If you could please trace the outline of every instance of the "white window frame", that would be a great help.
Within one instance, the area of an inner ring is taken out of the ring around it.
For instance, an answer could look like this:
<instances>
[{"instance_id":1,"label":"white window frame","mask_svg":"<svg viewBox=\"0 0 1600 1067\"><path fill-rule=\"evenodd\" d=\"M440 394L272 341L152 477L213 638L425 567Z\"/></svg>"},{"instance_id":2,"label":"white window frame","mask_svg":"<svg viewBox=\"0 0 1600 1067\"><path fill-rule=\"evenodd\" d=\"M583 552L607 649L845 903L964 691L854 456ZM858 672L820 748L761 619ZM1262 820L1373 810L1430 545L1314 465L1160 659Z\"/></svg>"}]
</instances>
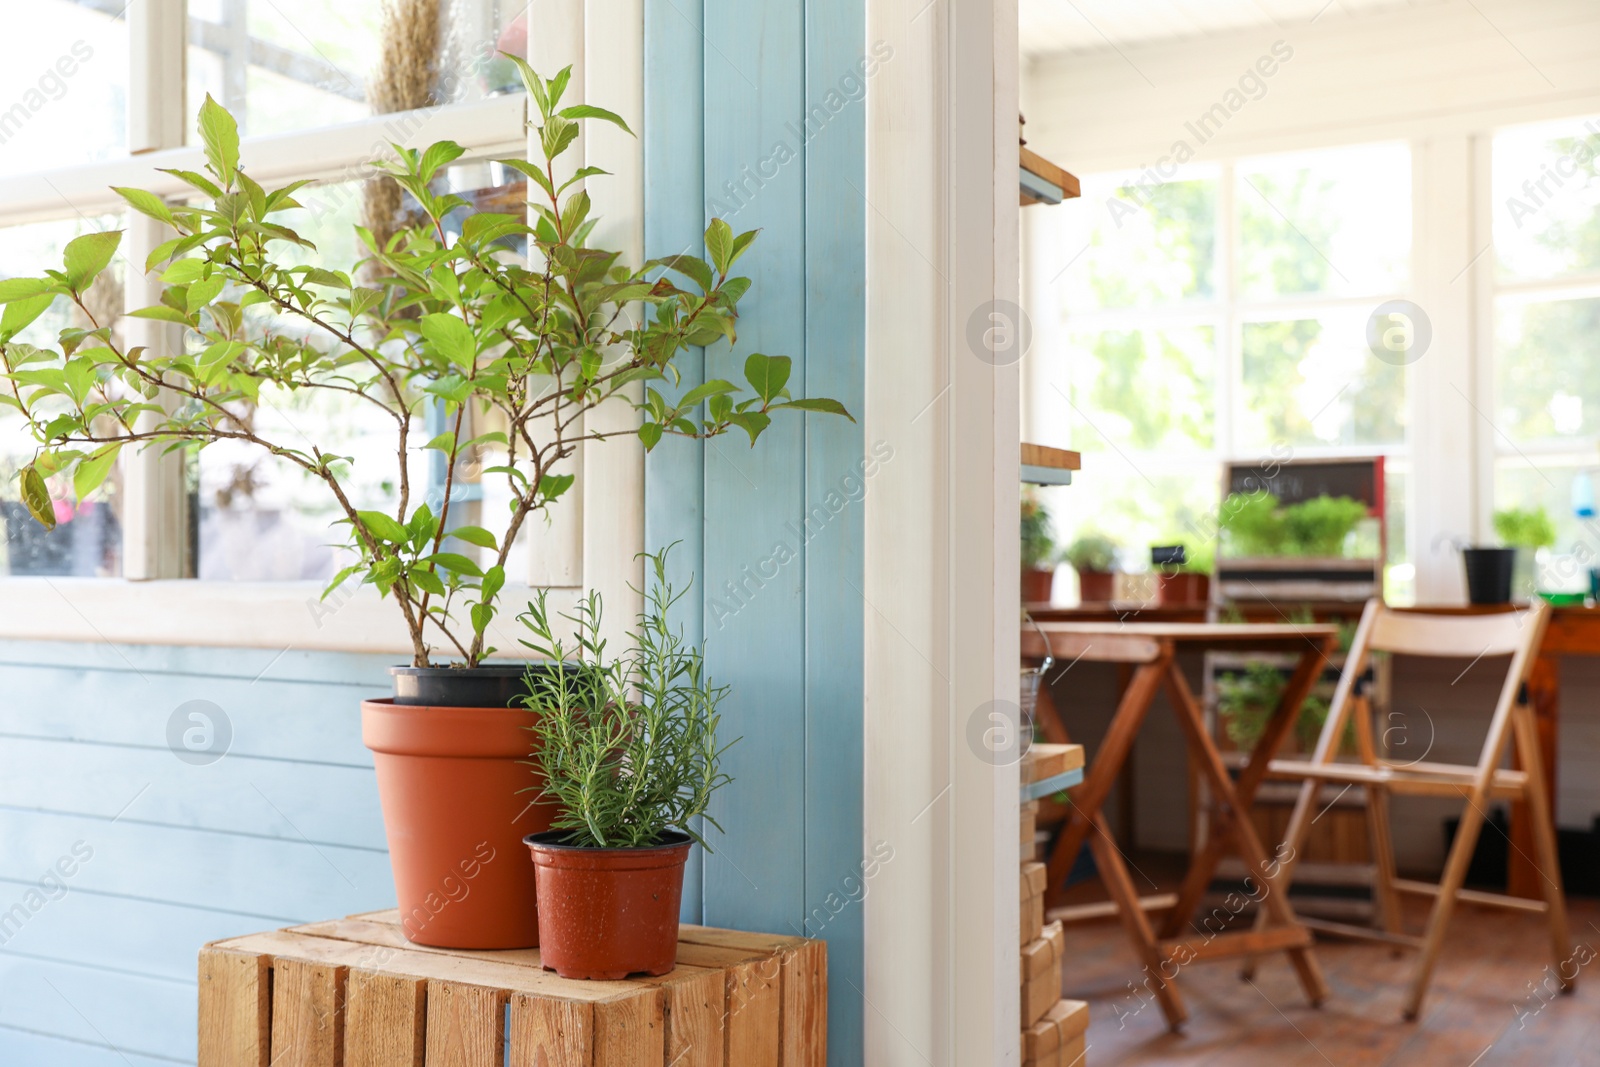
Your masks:
<instances>
[{"instance_id":1,"label":"white window frame","mask_svg":"<svg viewBox=\"0 0 1600 1067\"><path fill-rule=\"evenodd\" d=\"M409 652L410 642L398 612L369 588L321 600L322 582L208 582L185 578L184 474L181 460L148 452L124 455L124 570L122 578L0 577L0 638L394 653ZM156 168L203 169L202 149L187 144L186 64L190 25L184 3L135 3L126 8L129 31L129 153L121 158L0 178L0 226L85 216L125 207L109 186L133 186L166 195L185 194L187 186ZM525 156L535 148L526 127L526 97L510 94L287 133L243 138L241 148L254 178L266 186L303 178L322 181L354 177L395 143L417 148L445 138L463 145L470 157ZM557 590L551 603L566 609L584 584L598 586L622 608L616 619L633 615L629 581L638 586L636 553L643 548L642 458L581 449L576 465L585 472L551 523L531 530L529 582ZM604 70L608 101L642 114L642 16L635 35L616 30L585 38L581 4L577 16L558 28L550 18L529 59L544 70L575 64L569 98L585 98L585 67ZM603 166L616 177L591 195L611 220L609 238L636 260L642 253L642 154L638 143L590 134L579 147L585 162ZM163 237L158 225L130 212L121 253L136 266ZM156 302L161 286L130 265L126 305L130 310ZM508 612L490 636L503 655L524 654ZM502 591L503 604L522 604L534 590L522 585ZM164 325L127 318L129 330L160 331Z\"/></svg>"},{"instance_id":2,"label":"white window frame","mask_svg":"<svg viewBox=\"0 0 1600 1067\"><path fill-rule=\"evenodd\" d=\"M1393 291L1359 296L1294 294L1267 300L1240 298L1237 283L1237 167L1259 159L1396 144L1404 145L1410 158L1413 186L1417 180L1416 146L1409 141L1390 139L1232 156L1182 169L1168 181L1204 180L1214 176L1217 183L1215 293L1209 300L1075 313L1054 328L1079 332L1213 326L1213 424L1211 449L1191 454L1196 463L1204 457L1216 464L1260 460L1263 452L1235 441L1235 405L1242 380L1242 337L1245 324L1318 317L1322 313L1351 308L1370 308L1387 300L1412 299L1418 286L1418 242L1414 225L1410 243L1406 284ZM1417 380L1409 367L1406 373L1408 432L1404 441L1382 444L1332 445L1292 445L1294 459L1382 456L1414 470L1412 413ZM1109 451L1136 468L1143 462L1158 468L1168 450L1138 451L1112 446ZM1034 363L1034 380L1047 391L1052 372L1045 359ZM1415 524L1408 523L1407 559L1416 559L1409 532Z\"/></svg>"}]
</instances>

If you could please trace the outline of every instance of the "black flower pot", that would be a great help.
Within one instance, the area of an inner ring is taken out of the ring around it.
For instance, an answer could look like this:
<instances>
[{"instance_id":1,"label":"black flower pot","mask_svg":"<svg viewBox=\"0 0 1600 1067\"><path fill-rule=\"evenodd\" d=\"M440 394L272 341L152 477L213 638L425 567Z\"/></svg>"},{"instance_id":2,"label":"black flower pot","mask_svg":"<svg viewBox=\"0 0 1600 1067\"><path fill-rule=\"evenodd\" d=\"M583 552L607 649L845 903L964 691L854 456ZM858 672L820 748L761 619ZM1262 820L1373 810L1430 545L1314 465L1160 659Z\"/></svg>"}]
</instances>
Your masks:
<instances>
[{"instance_id":1,"label":"black flower pot","mask_svg":"<svg viewBox=\"0 0 1600 1067\"><path fill-rule=\"evenodd\" d=\"M396 666L389 668L394 684L394 704L412 706L487 708L504 708L512 706L525 691L524 681L527 665L496 663L469 668Z\"/></svg>"},{"instance_id":2,"label":"black flower pot","mask_svg":"<svg viewBox=\"0 0 1600 1067\"><path fill-rule=\"evenodd\" d=\"M1469 601L1473 605L1506 604L1511 601L1511 589L1517 549L1511 548L1494 548L1476 547L1462 549Z\"/></svg>"}]
</instances>

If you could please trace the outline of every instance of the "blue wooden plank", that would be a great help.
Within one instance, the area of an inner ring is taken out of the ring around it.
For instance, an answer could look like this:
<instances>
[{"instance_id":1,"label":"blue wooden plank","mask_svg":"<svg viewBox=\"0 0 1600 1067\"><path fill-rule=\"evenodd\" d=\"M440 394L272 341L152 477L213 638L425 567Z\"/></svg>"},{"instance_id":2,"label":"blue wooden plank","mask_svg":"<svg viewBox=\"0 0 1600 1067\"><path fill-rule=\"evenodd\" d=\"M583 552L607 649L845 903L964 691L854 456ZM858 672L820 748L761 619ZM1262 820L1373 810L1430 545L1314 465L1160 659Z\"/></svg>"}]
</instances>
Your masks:
<instances>
[{"instance_id":1,"label":"blue wooden plank","mask_svg":"<svg viewBox=\"0 0 1600 1067\"><path fill-rule=\"evenodd\" d=\"M71 886L177 903L257 914L287 914L307 921L394 906L395 898L387 854L328 844L315 844L75 816L0 812L0 877L25 882L38 881L79 843L93 853L70 878ZM0 896L0 915L28 897L19 886ZM31 910L42 915L50 904Z\"/></svg>"},{"instance_id":2,"label":"blue wooden plank","mask_svg":"<svg viewBox=\"0 0 1600 1067\"><path fill-rule=\"evenodd\" d=\"M391 688L386 667L406 660L404 655L333 653L288 649L215 648L50 641L0 640L0 666L59 666L77 670L88 669L149 675L172 674L202 677L239 677L247 680L308 681L383 690ZM308 590L307 596L314 602L320 590Z\"/></svg>"},{"instance_id":3,"label":"blue wooden plank","mask_svg":"<svg viewBox=\"0 0 1600 1067\"><path fill-rule=\"evenodd\" d=\"M182 981L194 981L198 947L208 942L291 925L296 917L284 915L243 915L211 909L88 891L68 879L66 892L20 924L6 923L0 930L0 953L42 958L117 971L146 974ZM0 899L8 909L26 898L27 891L40 883L0 882Z\"/></svg>"},{"instance_id":4,"label":"blue wooden plank","mask_svg":"<svg viewBox=\"0 0 1600 1067\"><path fill-rule=\"evenodd\" d=\"M0 744L0 810L42 810L298 840L304 839L365 848L387 848L373 769L261 759L234 754L207 766L181 762L167 749L13 737Z\"/></svg>"},{"instance_id":5,"label":"blue wooden plank","mask_svg":"<svg viewBox=\"0 0 1600 1067\"><path fill-rule=\"evenodd\" d=\"M0 1024L68 1038L87 1046L99 1044L130 1052L193 1061L196 1055L195 1007L196 983L112 973L72 965L0 955ZM77 1063L75 1058L57 1062Z\"/></svg>"},{"instance_id":6,"label":"blue wooden plank","mask_svg":"<svg viewBox=\"0 0 1600 1067\"><path fill-rule=\"evenodd\" d=\"M645 247L647 259L684 252L702 255L702 191L704 186L703 9L700 0L645 0L645 118L642 131L644 158ZM704 450L701 442L669 437L646 456L645 544L653 552L676 542L670 573L675 586L705 581L703 524ZM686 868L682 915L685 922L702 922L702 855L697 847ZM702 587L680 601L674 621L695 643L703 640ZM704 381L703 353L695 349L679 357L685 390Z\"/></svg>"},{"instance_id":7,"label":"blue wooden plank","mask_svg":"<svg viewBox=\"0 0 1600 1067\"><path fill-rule=\"evenodd\" d=\"M706 448L705 601L708 667L733 689L723 719L729 734L741 738L726 760L735 782L717 796L713 812L728 830L704 866L705 920L745 928L792 932L804 911L805 776L804 570L800 560L782 564L776 537L785 522L800 519L804 497L804 425L799 418L776 419L755 448L731 438L710 441ZM792 356L796 386L805 380L805 188L803 160L775 150L803 108L804 0L773 0L757 6L732 0L707 0L705 7L705 167L709 215L731 216L735 230L761 229L760 237L739 265L755 284L743 303L737 356L725 343L706 351L707 376L741 380L744 356L753 351Z\"/></svg>"},{"instance_id":8,"label":"blue wooden plank","mask_svg":"<svg viewBox=\"0 0 1600 1067\"><path fill-rule=\"evenodd\" d=\"M829 941L829 1064L860 1064L864 1040L863 907L869 870L863 859L864 703L863 499L884 455L869 455L860 425L827 416L806 416L804 541L805 597L805 905L810 931ZM810 0L806 8L806 114L797 137L804 145L806 184L806 394L838 398L860 419L865 406L865 205L859 191L865 189L865 96L867 79L885 57L867 49L862 0Z\"/></svg>"},{"instance_id":9,"label":"blue wooden plank","mask_svg":"<svg viewBox=\"0 0 1600 1067\"><path fill-rule=\"evenodd\" d=\"M175 1064L193 1064L195 1060L172 1057L153 1057L115 1049L103 1044L75 1041L0 1024L0 1061L8 1067L120 1067L171 1067Z\"/></svg>"}]
</instances>

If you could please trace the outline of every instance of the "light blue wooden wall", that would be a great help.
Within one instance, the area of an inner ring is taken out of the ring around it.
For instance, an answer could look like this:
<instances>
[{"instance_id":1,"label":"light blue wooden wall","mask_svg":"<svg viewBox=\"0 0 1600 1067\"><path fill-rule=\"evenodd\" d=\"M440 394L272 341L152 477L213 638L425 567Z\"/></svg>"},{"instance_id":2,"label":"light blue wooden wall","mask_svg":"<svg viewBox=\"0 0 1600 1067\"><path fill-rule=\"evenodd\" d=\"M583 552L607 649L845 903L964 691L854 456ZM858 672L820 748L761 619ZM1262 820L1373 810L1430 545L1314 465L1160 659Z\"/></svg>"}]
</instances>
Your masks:
<instances>
[{"instance_id":1,"label":"light blue wooden wall","mask_svg":"<svg viewBox=\"0 0 1600 1067\"><path fill-rule=\"evenodd\" d=\"M682 541L676 556L680 579L694 573L700 595L681 620L691 632L705 636L713 676L734 686L725 717L727 733L742 738L728 756L735 783L719 795L714 814L727 831L692 875L685 915L708 923L824 936L830 947L830 1065L859 1064L862 1056L862 917L859 902L838 906L859 884L862 856L862 514L859 491L864 444L859 427L838 418L777 418L755 448L731 436L701 445L669 439L646 462L646 538L651 547ZM864 397L865 124L859 67L868 52L862 0L646 0L646 243L648 256L702 251L700 235L711 216L727 217L735 230L760 229L761 235L739 266L755 283L742 305L737 350L721 345L704 354L704 375L741 380L742 357L755 350L794 358L794 392L835 397L859 415Z\"/></svg>"},{"instance_id":2,"label":"light blue wooden wall","mask_svg":"<svg viewBox=\"0 0 1600 1067\"><path fill-rule=\"evenodd\" d=\"M139 1067L195 1061L196 953L207 940L393 905L394 897L370 755L360 742L358 700L386 689L388 657L3 641L0 653L0 1063L8 1067ZM227 756L207 767L184 763L167 747L168 720L177 706L191 700L211 701L227 715L234 735ZM92 853L63 884L40 891L41 880L72 849Z\"/></svg>"}]
</instances>

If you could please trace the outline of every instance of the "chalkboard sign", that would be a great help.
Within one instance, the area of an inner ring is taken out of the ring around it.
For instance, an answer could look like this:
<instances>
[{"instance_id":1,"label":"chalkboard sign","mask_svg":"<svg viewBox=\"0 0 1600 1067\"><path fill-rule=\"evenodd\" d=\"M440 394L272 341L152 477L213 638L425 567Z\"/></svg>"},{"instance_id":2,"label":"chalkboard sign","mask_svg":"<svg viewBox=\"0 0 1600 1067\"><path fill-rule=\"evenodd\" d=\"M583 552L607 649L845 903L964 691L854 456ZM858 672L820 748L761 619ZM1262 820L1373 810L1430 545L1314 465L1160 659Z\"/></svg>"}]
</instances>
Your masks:
<instances>
[{"instance_id":1,"label":"chalkboard sign","mask_svg":"<svg viewBox=\"0 0 1600 1067\"><path fill-rule=\"evenodd\" d=\"M1284 504L1293 504L1325 495L1332 497L1348 497L1368 505L1370 513L1381 517L1384 513L1384 458L1380 456L1344 459L1278 460L1269 458L1258 461L1227 463L1226 468L1227 492L1249 494L1265 491L1275 496Z\"/></svg>"}]
</instances>

